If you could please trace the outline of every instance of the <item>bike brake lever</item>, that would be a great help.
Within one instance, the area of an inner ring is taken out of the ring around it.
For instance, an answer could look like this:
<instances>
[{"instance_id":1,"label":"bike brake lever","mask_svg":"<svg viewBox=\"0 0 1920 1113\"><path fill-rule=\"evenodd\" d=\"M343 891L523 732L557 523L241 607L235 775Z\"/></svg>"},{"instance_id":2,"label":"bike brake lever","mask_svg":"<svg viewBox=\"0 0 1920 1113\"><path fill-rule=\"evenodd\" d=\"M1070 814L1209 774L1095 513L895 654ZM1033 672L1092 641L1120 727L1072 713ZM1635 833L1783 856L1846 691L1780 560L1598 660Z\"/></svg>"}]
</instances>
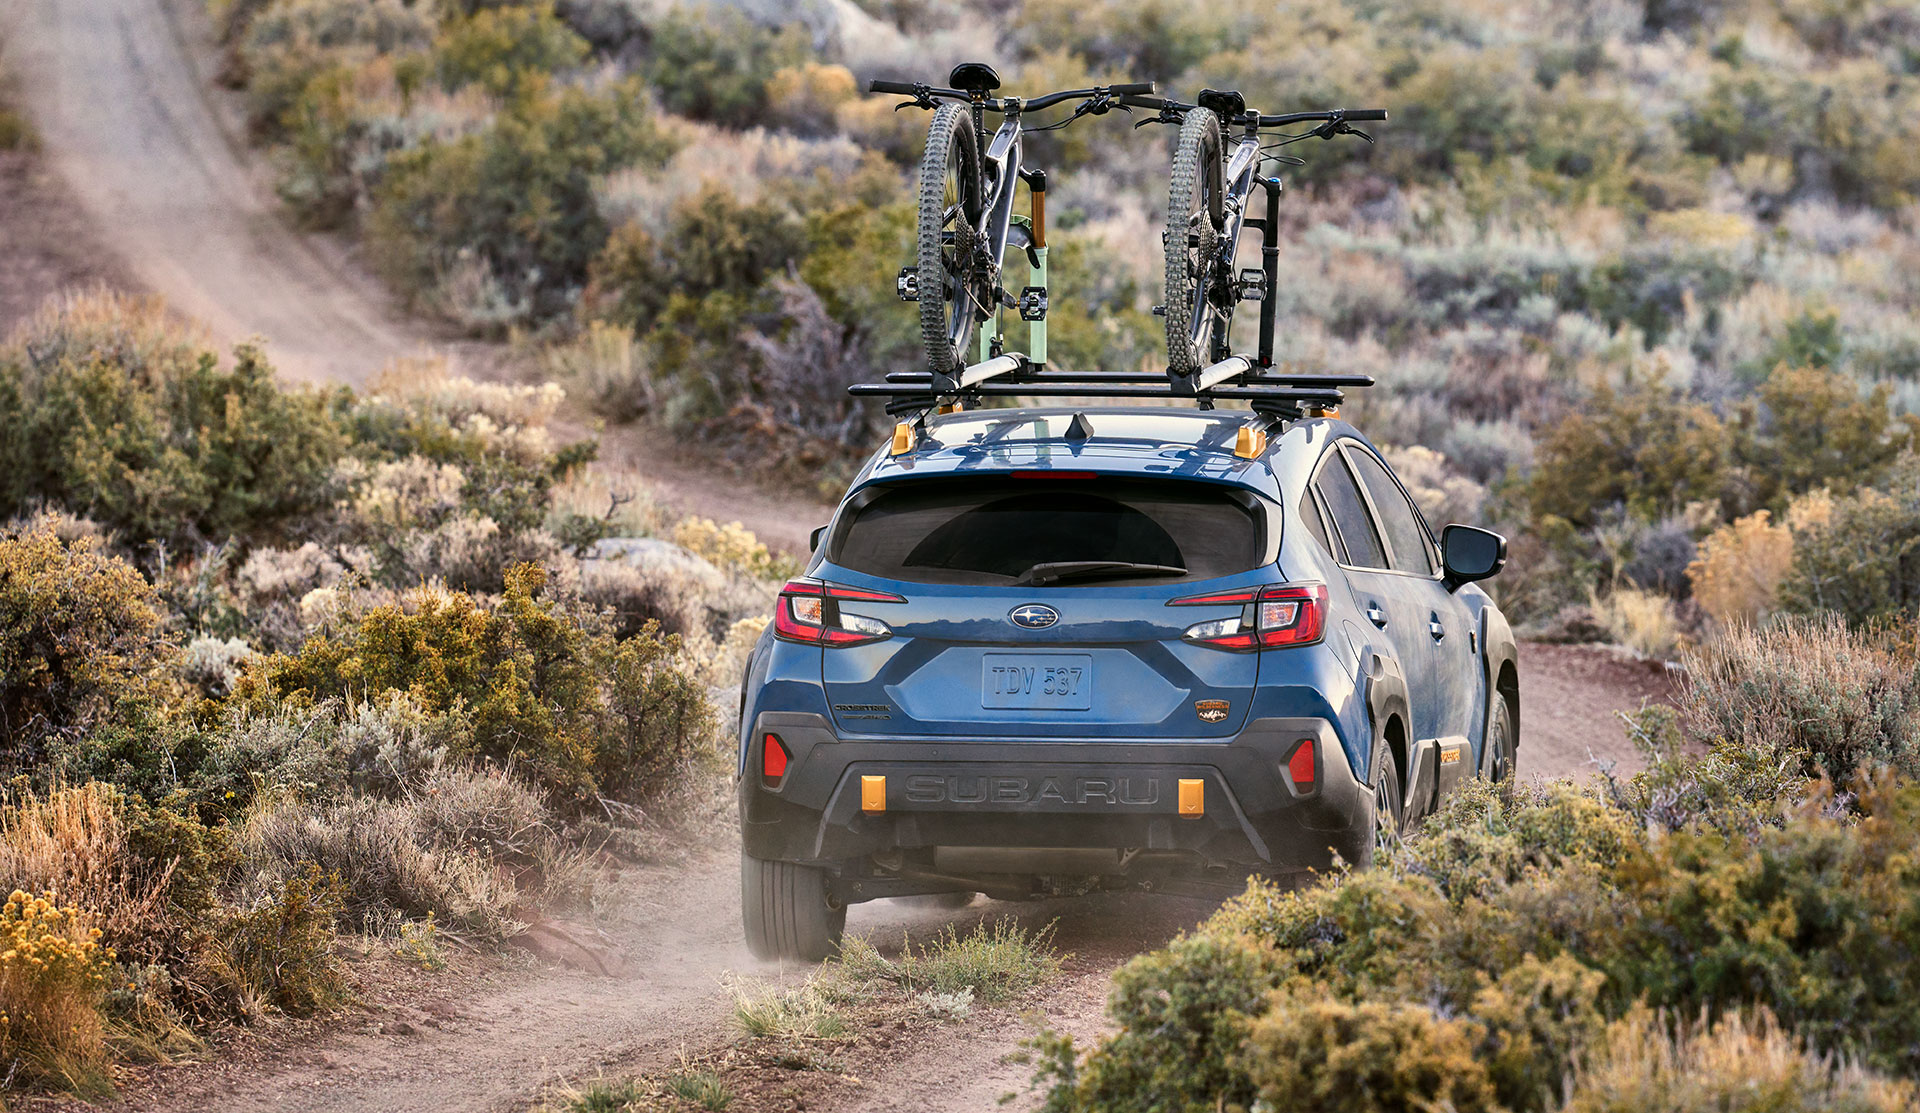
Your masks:
<instances>
[{"instance_id":1,"label":"bike brake lever","mask_svg":"<svg viewBox=\"0 0 1920 1113\"><path fill-rule=\"evenodd\" d=\"M1374 144L1374 138L1367 132L1358 128L1347 127L1344 132L1346 134L1351 134L1361 138L1370 144Z\"/></svg>"}]
</instances>

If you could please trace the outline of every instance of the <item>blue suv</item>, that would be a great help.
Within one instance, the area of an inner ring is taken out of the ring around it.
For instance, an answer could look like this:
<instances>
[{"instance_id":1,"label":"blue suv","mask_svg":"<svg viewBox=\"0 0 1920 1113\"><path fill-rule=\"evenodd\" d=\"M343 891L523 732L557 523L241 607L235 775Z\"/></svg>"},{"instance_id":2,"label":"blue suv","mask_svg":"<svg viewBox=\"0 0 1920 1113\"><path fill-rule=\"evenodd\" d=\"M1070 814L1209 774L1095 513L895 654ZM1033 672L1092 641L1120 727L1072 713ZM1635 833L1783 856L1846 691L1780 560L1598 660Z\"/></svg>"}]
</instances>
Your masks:
<instances>
[{"instance_id":1,"label":"blue suv","mask_svg":"<svg viewBox=\"0 0 1920 1113\"><path fill-rule=\"evenodd\" d=\"M1482 529L1450 525L1437 540L1378 452L1348 423L1315 416L1268 429L1237 410L1040 408L944 414L907 427L864 468L815 544L806 575L782 588L770 628L752 653L743 690L738 772L744 924L751 949L762 957L820 959L838 946L848 904L884 896L979 892L1009 900L1101 888L1223 895L1255 872L1275 877L1370 860L1379 831L1415 822L1467 776L1512 777L1520 711L1515 641L1501 612L1475 584L1505 563L1505 540Z\"/></svg>"}]
</instances>

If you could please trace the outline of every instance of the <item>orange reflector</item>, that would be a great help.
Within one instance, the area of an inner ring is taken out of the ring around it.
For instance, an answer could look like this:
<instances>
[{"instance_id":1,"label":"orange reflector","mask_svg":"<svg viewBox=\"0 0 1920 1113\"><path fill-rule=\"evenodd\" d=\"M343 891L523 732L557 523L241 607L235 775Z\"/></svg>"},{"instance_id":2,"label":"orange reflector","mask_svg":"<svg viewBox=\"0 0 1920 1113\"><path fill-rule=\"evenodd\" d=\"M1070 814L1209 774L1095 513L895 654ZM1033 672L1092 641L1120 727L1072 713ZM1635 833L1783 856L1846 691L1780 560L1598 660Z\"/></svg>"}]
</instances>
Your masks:
<instances>
[{"instance_id":1,"label":"orange reflector","mask_svg":"<svg viewBox=\"0 0 1920 1113\"><path fill-rule=\"evenodd\" d=\"M871 813L884 812L887 806L886 795L886 776L861 776L861 806L863 811Z\"/></svg>"},{"instance_id":2,"label":"orange reflector","mask_svg":"<svg viewBox=\"0 0 1920 1113\"><path fill-rule=\"evenodd\" d=\"M896 424L892 439L890 455L900 455L908 452L913 449L916 439L913 427L910 423L901 422Z\"/></svg>"},{"instance_id":3,"label":"orange reflector","mask_svg":"<svg viewBox=\"0 0 1920 1113\"><path fill-rule=\"evenodd\" d=\"M1238 458L1253 459L1265 452L1267 438L1265 430L1241 425L1237 434L1235 454Z\"/></svg>"},{"instance_id":4,"label":"orange reflector","mask_svg":"<svg viewBox=\"0 0 1920 1113\"><path fill-rule=\"evenodd\" d=\"M1204 814L1204 781L1199 779L1180 779L1178 783L1178 811L1181 816L1200 816Z\"/></svg>"},{"instance_id":5,"label":"orange reflector","mask_svg":"<svg viewBox=\"0 0 1920 1113\"><path fill-rule=\"evenodd\" d=\"M1316 764L1315 747L1312 739L1303 740L1288 761L1288 770L1296 787L1304 789L1310 786L1316 778Z\"/></svg>"},{"instance_id":6,"label":"orange reflector","mask_svg":"<svg viewBox=\"0 0 1920 1113\"><path fill-rule=\"evenodd\" d=\"M786 771L790 757L781 740L775 734L767 733L763 740L763 775L769 780L777 780L783 776Z\"/></svg>"}]
</instances>

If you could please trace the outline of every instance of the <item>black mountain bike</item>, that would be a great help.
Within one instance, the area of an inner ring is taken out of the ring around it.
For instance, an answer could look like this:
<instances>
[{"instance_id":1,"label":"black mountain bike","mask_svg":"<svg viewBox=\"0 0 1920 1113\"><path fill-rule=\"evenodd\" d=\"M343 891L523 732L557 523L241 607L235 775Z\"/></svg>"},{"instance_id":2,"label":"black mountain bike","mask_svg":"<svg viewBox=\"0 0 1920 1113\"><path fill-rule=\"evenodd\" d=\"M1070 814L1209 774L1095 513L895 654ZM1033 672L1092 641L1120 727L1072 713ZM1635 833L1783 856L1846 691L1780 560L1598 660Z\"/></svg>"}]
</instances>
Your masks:
<instances>
[{"instance_id":1,"label":"black mountain bike","mask_svg":"<svg viewBox=\"0 0 1920 1113\"><path fill-rule=\"evenodd\" d=\"M1279 179L1258 172L1267 157L1299 165L1302 160L1272 153L1275 149L1307 139L1352 134L1372 143L1372 136L1351 126L1352 121L1385 121L1385 109L1343 110L1266 115L1249 110L1238 92L1205 90L1194 104L1134 96L1122 97L1123 106L1158 110L1159 116L1145 122L1177 123L1182 126L1173 161L1165 241L1165 312L1169 375L1189 392L1210 388L1256 368L1272 368L1275 309L1273 290L1277 279ZM1258 355L1252 358L1232 354L1229 337L1234 309L1242 300L1262 302ZM1240 233L1251 225L1262 232L1263 267L1235 272ZM1255 187L1265 190L1267 203L1263 218L1251 218L1245 213ZM1264 131L1315 122L1304 132L1265 136ZM1224 148L1223 129L1241 129L1231 151Z\"/></svg>"},{"instance_id":2,"label":"black mountain bike","mask_svg":"<svg viewBox=\"0 0 1920 1113\"><path fill-rule=\"evenodd\" d=\"M1000 87L999 75L984 63L963 63L950 72L950 88L876 79L869 91L909 96L898 108L915 107L934 110L920 172L916 265L900 270L896 285L900 298L919 303L923 344L935 391L945 393L967 385L969 347L977 327L996 321L1000 308L1015 308L1029 324L1029 352L1011 357L1036 368L1046 364L1046 310L1045 172L1023 165L1020 142L1025 131L1056 130L1083 116L1103 114L1120 105L1121 97L1152 93L1152 82L1066 90L1031 98L989 95ZM1003 289L1002 260L1008 246L1024 248L1029 262L1029 281L1017 298ZM1079 101L1070 116L1041 128L1024 127L1022 115L1073 100ZM974 360L977 365L1003 357L997 327L980 330ZM1016 182L1027 183L1033 208L1031 218L1014 215ZM984 126L986 112L1000 112L1004 118L990 139Z\"/></svg>"}]
</instances>

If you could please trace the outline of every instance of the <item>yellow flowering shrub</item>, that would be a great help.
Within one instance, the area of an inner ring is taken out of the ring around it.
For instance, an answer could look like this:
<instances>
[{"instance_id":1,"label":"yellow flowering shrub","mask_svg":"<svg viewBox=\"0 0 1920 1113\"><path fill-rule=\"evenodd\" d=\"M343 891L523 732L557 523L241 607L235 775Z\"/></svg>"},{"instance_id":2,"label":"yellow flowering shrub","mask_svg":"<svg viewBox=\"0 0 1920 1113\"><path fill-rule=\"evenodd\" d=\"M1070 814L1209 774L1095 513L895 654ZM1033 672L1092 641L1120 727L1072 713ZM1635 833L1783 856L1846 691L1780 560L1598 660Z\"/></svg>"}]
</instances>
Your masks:
<instances>
[{"instance_id":1,"label":"yellow flowering shrub","mask_svg":"<svg viewBox=\"0 0 1920 1113\"><path fill-rule=\"evenodd\" d=\"M84 1091L104 1089L105 1044L100 1007L113 954L99 944L100 931L91 926L91 916L77 908L59 906L53 893L37 896L15 889L0 910L0 1077L40 1081Z\"/></svg>"},{"instance_id":2,"label":"yellow flowering shrub","mask_svg":"<svg viewBox=\"0 0 1920 1113\"><path fill-rule=\"evenodd\" d=\"M673 531L673 542L715 564L762 579L781 579L797 573L795 562L783 554L774 554L738 521L722 525L703 517L694 516L682 520Z\"/></svg>"},{"instance_id":3,"label":"yellow flowering shrub","mask_svg":"<svg viewBox=\"0 0 1920 1113\"><path fill-rule=\"evenodd\" d=\"M1771 613L1776 607L1779 586L1793 566L1794 535L1787 525L1772 525L1769 511L1763 510L1718 528L1700 544L1698 556L1686 569L1695 598L1704 610L1720 624L1751 623Z\"/></svg>"}]
</instances>

